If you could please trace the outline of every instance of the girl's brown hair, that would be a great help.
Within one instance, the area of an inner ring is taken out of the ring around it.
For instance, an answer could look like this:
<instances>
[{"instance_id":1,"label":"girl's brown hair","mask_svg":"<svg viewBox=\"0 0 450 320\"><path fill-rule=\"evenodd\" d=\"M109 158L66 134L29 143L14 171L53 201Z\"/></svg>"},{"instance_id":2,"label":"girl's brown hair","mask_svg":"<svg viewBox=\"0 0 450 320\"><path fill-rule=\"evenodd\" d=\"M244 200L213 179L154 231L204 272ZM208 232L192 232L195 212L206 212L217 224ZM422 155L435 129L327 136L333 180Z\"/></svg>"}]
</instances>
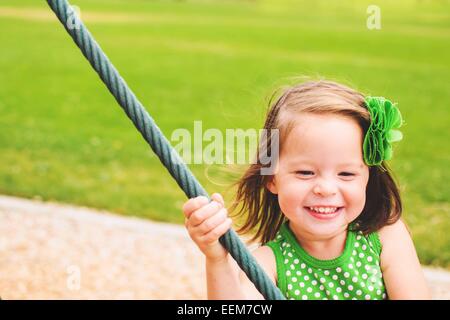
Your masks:
<instances>
[{"instance_id":1,"label":"girl's brown hair","mask_svg":"<svg viewBox=\"0 0 450 320\"><path fill-rule=\"evenodd\" d=\"M370 115L364 103L364 95L346 86L330 81L319 80L307 82L287 88L273 104L275 93L270 100L269 108L264 127L269 133L271 129L279 129L280 153L283 148L283 142L295 124L295 116L302 113L325 114L334 114L344 116L354 120L359 124L365 137L370 121ZM257 152L255 163L250 165L241 178L233 185L237 187L236 199L230 209L233 216L238 217L245 217L243 224L237 231L243 233L257 229L250 241L257 240L264 244L274 239L276 234L286 219L280 209L277 195L270 192L267 187L268 182L272 179L273 175L261 175L261 169L268 166L261 163L259 154L271 154L271 135L267 134L267 139L261 139ZM392 224L400 218L402 210L402 205L398 188L386 163L382 163L382 166L369 167L369 178L366 190L366 201L363 211L352 224L354 230L367 234L377 230L386 225Z\"/></svg>"}]
</instances>

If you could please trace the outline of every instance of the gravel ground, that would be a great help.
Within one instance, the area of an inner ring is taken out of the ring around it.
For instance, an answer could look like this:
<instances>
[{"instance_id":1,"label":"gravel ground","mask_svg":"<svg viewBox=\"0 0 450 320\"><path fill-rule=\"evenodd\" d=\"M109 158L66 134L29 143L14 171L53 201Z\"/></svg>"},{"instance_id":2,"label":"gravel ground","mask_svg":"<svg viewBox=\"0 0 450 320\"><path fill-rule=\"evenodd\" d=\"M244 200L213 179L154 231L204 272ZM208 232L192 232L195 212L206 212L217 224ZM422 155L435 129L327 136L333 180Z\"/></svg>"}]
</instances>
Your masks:
<instances>
[{"instance_id":1,"label":"gravel ground","mask_svg":"<svg viewBox=\"0 0 450 320\"><path fill-rule=\"evenodd\" d=\"M192 242L183 226L153 222L141 219L118 216L111 213L79 207L22 199L6 196L0 196L0 295L2 299L205 299L206 295L205 283L204 258ZM440 269L424 268L425 275L432 291L433 299L450 299L450 272Z\"/></svg>"}]
</instances>

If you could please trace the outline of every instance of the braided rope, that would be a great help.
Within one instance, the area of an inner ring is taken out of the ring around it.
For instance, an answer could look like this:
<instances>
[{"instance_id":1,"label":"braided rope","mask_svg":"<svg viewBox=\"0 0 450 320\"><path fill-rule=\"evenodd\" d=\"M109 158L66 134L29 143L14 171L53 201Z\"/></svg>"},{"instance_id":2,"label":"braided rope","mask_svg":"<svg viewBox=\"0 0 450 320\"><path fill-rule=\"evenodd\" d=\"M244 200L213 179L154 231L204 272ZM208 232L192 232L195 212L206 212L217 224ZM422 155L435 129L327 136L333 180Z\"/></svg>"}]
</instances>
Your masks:
<instances>
[{"instance_id":1,"label":"braided rope","mask_svg":"<svg viewBox=\"0 0 450 320\"><path fill-rule=\"evenodd\" d=\"M201 195L209 198L208 194L196 179L178 154L171 146L154 121L139 101L115 68L69 4L67 0L47 0L49 5L88 61L98 74L111 93L159 158L162 163L188 197L193 198ZM220 242L230 253L244 272L266 299L275 300L285 299L279 290L268 277L233 230L231 229L220 238Z\"/></svg>"}]
</instances>

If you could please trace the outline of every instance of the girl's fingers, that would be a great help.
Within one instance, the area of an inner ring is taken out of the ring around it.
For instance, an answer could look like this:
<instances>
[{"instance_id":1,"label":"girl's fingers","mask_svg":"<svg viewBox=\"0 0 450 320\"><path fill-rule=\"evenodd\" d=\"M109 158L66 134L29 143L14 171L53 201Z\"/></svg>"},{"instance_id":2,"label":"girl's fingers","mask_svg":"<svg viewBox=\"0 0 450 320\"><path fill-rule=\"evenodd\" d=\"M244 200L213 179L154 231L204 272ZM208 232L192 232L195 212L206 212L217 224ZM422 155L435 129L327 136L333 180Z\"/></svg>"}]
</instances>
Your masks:
<instances>
[{"instance_id":1,"label":"girl's fingers","mask_svg":"<svg viewBox=\"0 0 450 320\"><path fill-rule=\"evenodd\" d=\"M213 244L224 234L229 230L232 224L232 219L230 218L226 218L225 220L201 238L202 242L206 243L207 244Z\"/></svg>"},{"instance_id":2,"label":"girl's fingers","mask_svg":"<svg viewBox=\"0 0 450 320\"><path fill-rule=\"evenodd\" d=\"M203 196L199 196L199 197L189 199L189 200L185 202L182 209L184 214L186 218L189 218L192 213L196 210L207 204L208 204L209 201L207 197Z\"/></svg>"},{"instance_id":3,"label":"girl's fingers","mask_svg":"<svg viewBox=\"0 0 450 320\"><path fill-rule=\"evenodd\" d=\"M210 202L208 198L204 196L200 196L198 197L189 199L189 200L185 202L182 208L184 214L186 218L189 218L190 216L194 211L199 209L204 206ZM225 206L224 200L222 196L218 193L214 193L211 197L211 199L215 201L220 203L223 206Z\"/></svg>"},{"instance_id":4,"label":"girl's fingers","mask_svg":"<svg viewBox=\"0 0 450 320\"><path fill-rule=\"evenodd\" d=\"M222 223L227 219L227 211L224 207L217 212L205 220L200 224L198 226L194 227L192 231L197 234L201 236L206 234L208 233Z\"/></svg>"},{"instance_id":5,"label":"girl's fingers","mask_svg":"<svg viewBox=\"0 0 450 320\"><path fill-rule=\"evenodd\" d=\"M189 219L189 223L194 227L199 225L204 222L204 221L218 212L222 207L222 205L216 201L211 201L210 203L205 205L199 209L195 210L190 216Z\"/></svg>"}]
</instances>

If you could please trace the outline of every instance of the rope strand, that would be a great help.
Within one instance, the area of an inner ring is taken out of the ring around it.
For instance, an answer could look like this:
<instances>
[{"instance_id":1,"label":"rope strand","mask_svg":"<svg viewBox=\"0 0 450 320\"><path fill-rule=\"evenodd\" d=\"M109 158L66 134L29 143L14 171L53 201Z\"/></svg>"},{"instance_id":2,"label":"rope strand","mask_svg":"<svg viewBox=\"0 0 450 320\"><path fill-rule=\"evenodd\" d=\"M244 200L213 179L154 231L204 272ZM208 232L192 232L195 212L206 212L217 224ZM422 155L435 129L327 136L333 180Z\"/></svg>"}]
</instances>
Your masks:
<instances>
[{"instance_id":1,"label":"rope strand","mask_svg":"<svg viewBox=\"0 0 450 320\"><path fill-rule=\"evenodd\" d=\"M88 61L98 74L111 93L166 168L189 199L200 195L210 197L170 144L150 115L139 101L107 57L73 9L66 0L47 0L49 5ZM234 231L231 229L220 238L220 242L227 250L265 298L271 300L281 300L285 299L281 292L273 283L256 261Z\"/></svg>"}]
</instances>

